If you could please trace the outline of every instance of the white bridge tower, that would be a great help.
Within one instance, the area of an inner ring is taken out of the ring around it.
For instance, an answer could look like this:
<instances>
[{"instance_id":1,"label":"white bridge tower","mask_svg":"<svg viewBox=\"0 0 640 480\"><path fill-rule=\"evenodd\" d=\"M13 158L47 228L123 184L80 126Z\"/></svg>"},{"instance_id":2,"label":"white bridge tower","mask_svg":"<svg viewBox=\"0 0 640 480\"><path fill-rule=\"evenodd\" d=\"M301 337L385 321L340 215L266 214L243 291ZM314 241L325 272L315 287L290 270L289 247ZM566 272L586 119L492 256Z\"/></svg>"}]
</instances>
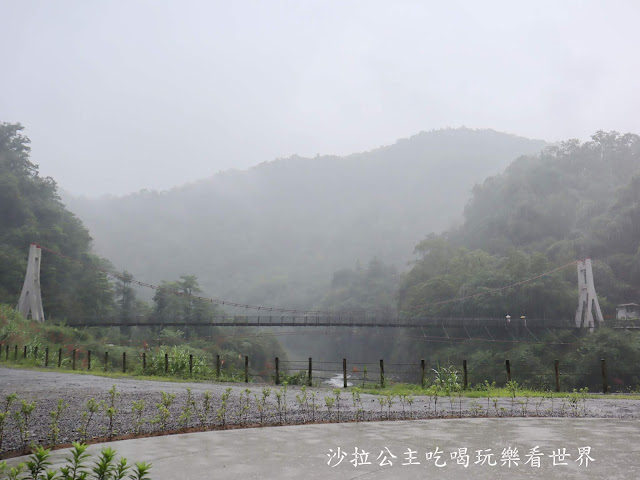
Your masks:
<instances>
[{"instance_id":1,"label":"white bridge tower","mask_svg":"<svg viewBox=\"0 0 640 480\"><path fill-rule=\"evenodd\" d=\"M583 260L579 260L577 264L579 289L579 302L575 318L576 327L581 328L589 328L592 332L596 326L595 321L597 321L599 327L605 322L600 307L594 285L591 259L588 258Z\"/></svg>"},{"instance_id":2,"label":"white bridge tower","mask_svg":"<svg viewBox=\"0 0 640 480\"><path fill-rule=\"evenodd\" d=\"M21 295L18 303L17 310L26 318L31 312L31 318L37 321L44 322L44 314L41 296L40 277L41 248L33 242L30 246L26 275Z\"/></svg>"}]
</instances>

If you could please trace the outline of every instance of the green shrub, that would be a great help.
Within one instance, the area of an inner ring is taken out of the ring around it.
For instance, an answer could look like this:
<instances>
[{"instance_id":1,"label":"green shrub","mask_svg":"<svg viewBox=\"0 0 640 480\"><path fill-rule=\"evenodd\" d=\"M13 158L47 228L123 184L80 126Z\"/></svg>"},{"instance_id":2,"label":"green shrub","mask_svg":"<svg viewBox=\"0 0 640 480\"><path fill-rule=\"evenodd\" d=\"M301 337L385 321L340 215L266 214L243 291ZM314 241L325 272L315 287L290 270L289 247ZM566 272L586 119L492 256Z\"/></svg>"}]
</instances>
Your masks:
<instances>
[{"instance_id":1,"label":"green shrub","mask_svg":"<svg viewBox=\"0 0 640 480\"><path fill-rule=\"evenodd\" d=\"M115 461L116 451L108 447L103 448L98 458L90 469L86 462L89 456L86 452L87 445L74 442L70 454L66 459L66 465L60 467L56 470L47 468L52 464L49 460L50 450L37 446L26 462L20 464L16 467L9 468L5 462L0 462L0 480L52 480L56 479L69 480L122 480L126 476L132 480L150 480L151 463L137 462L132 469L126 459L122 457L119 462Z\"/></svg>"}]
</instances>

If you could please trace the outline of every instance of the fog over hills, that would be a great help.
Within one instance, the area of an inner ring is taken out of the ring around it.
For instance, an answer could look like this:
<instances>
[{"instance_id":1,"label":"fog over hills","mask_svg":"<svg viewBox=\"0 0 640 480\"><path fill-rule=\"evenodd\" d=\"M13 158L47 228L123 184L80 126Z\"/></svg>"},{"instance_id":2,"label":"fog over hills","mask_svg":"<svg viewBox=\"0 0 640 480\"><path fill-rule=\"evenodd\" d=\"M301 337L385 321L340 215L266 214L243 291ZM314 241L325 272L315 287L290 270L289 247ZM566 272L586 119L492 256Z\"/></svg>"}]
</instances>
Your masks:
<instances>
[{"instance_id":1,"label":"fog over hills","mask_svg":"<svg viewBox=\"0 0 640 480\"><path fill-rule=\"evenodd\" d=\"M125 196L90 199L63 194L64 203L85 223L94 239L96 252L110 259L118 269L127 269L138 279L154 283L175 279L184 274L196 274L206 295L242 302L294 308L309 308L322 299L334 271L376 258L404 271L416 244L430 232L438 232L449 227L460 218L473 186L489 176L500 172L518 156L537 153L546 145L544 141L528 139L494 131L460 128L425 132L372 151L345 156L293 157L266 162L245 171L226 171L202 181L163 192L145 191Z\"/></svg>"}]
</instances>

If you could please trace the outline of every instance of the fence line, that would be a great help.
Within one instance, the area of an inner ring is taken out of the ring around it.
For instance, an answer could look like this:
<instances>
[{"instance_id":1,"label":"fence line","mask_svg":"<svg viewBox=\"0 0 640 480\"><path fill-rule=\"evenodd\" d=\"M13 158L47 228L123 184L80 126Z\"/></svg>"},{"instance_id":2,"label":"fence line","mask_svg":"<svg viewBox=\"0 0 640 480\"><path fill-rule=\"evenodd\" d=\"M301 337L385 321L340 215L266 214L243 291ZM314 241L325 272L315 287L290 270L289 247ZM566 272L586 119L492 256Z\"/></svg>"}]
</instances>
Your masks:
<instances>
[{"instance_id":1,"label":"fence line","mask_svg":"<svg viewBox=\"0 0 640 480\"><path fill-rule=\"evenodd\" d=\"M77 347L68 350L65 357L62 347L56 352L51 352L49 347L39 351L37 346L33 347L23 346L20 357L18 353L19 347L6 344L0 352L0 358L7 362L28 362L47 368L69 367L73 370L99 371L98 370L148 375L174 375L183 377L225 381L257 381L311 386L326 383L335 387L362 386L387 386L391 383L406 383L426 386L432 383L428 380L441 376L441 383L452 382L462 385L465 390L472 384L494 383L498 385L505 385L512 380L530 387L537 387L560 392L562 387L569 388L577 382L604 393L640 385L640 373L625 365L607 365L605 358L593 364L563 364L558 359L550 360L547 364L513 363L507 358L504 363L471 363L466 359L445 362L448 367L438 367L441 363L423 359L410 363L385 363L383 358L378 362L350 362L346 357L339 361L315 360L310 357L305 360L281 360L277 357L263 363L258 369L247 355L238 358L200 357L185 354L173 356L165 352L157 353L142 351L136 357L123 351L121 355L110 355L109 349L103 352L94 352Z\"/></svg>"}]
</instances>

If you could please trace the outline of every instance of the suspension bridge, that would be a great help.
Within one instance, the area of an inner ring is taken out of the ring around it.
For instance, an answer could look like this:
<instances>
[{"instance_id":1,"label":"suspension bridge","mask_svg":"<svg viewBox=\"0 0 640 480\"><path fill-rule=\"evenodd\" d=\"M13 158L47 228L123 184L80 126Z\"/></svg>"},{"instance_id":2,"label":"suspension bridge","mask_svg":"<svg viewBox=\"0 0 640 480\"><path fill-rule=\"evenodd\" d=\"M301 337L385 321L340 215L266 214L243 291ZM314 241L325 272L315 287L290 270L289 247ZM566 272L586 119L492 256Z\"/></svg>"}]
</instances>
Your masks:
<instances>
[{"instance_id":1,"label":"suspension bridge","mask_svg":"<svg viewBox=\"0 0 640 480\"><path fill-rule=\"evenodd\" d=\"M308 311L252 305L175 292L168 292L176 295L219 305L258 311L258 315L247 315L219 316L178 321L168 321L151 316L126 319L95 318L69 322L65 324L74 327L172 327L195 328L230 327L257 327L332 328L419 329L424 337L436 330L442 331L445 338L472 338L472 334L485 333L490 338L507 336L515 339L529 336L537 340L536 334L561 330L578 331L587 329L591 331L604 323L594 286L590 259L578 260L516 283L459 298L429 303L433 306L462 301L511 289L546 276L573 265L577 265L579 301L575 319L521 318L501 317L470 317L466 318L399 316L380 310L369 310L337 314L330 312ZM40 263L43 250L76 263L82 264L77 260L36 244L31 244L26 276L22 292L17 309L26 316L30 314L33 319L44 321L44 316L40 294ZM130 279L130 283L157 290L163 287ZM105 275L122 280L121 276L115 273L94 268Z\"/></svg>"}]
</instances>

